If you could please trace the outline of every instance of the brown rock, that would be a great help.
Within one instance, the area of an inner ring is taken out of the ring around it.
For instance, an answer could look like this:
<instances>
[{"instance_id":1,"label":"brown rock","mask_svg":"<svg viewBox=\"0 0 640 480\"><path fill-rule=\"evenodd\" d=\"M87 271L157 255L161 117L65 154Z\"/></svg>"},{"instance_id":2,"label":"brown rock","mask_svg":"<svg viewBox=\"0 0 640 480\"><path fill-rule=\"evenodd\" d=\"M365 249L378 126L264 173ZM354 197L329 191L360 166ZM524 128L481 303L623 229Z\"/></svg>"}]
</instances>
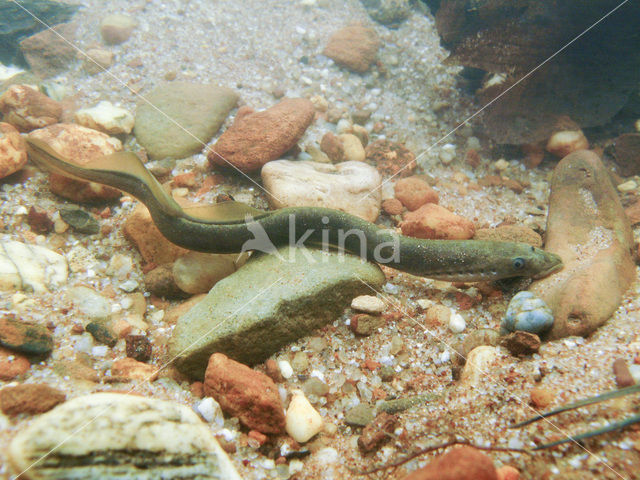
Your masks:
<instances>
[{"instance_id":1,"label":"brown rock","mask_svg":"<svg viewBox=\"0 0 640 480\"><path fill-rule=\"evenodd\" d=\"M155 225L147 208L143 204L138 204L132 213L130 214L125 223L123 229L125 236L137 247L145 262L160 265L173 262L180 256L186 254L188 250L177 246L167 240L160 232Z\"/></svg>"},{"instance_id":2,"label":"brown rock","mask_svg":"<svg viewBox=\"0 0 640 480\"><path fill-rule=\"evenodd\" d=\"M266 373L274 382L279 383L283 383L284 379L276 361L272 359L268 359L265 363L265 369Z\"/></svg>"},{"instance_id":3,"label":"brown rock","mask_svg":"<svg viewBox=\"0 0 640 480\"><path fill-rule=\"evenodd\" d=\"M34 414L43 413L50 410L57 405L65 401L66 395L62 392L45 384L22 384L16 386L6 387L0 390L0 408L6 415L16 415L21 413Z\"/></svg>"},{"instance_id":4,"label":"brown rock","mask_svg":"<svg viewBox=\"0 0 640 480\"><path fill-rule=\"evenodd\" d=\"M553 402L555 398L555 393L541 386L538 386L531 389L530 393L531 403L538 409L546 409Z\"/></svg>"},{"instance_id":5,"label":"brown rock","mask_svg":"<svg viewBox=\"0 0 640 480\"><path fill-rule=\"evenodd\" d=\"M382 175L404 177L411 175L416 167L415 155L402 144L385 140L376 140L368 145L365 150L367 161L375 166Z\"/></svg>"},{"instance_id":6,"label":"brown rock","mask_svg":"<svg viewBox=\"0 0 640 480\"><path fill-rule=\"evenodd\" d=\"M553 174L546 237L546 250L560 255L564 263L564 270L533 283L530 290L545 301L553 311L555 321L548 338L558 338L571 335L588 335L610 318L619 305L624 294L635 278L635 266L632 254L633 236L616 191L610 180L608 172L596 154L582 149L569 155L559 162Z\"/></svg>"},{"instance_id":7,"label":"brown rock","mask_svg":"<svg viewBox=\"0 0 640 480\"><path fill-rule=\"evenodd\" d=\"M635 381L628 367L627 362L623 359L619 358L614 361L613 366L613 370L616 382L616 386L619 388L629 387L635 384Z\"/></svg>"},{"instance_id":8,"label":"brown rock","mask_svg":"<svg viewBox=\"0 0 640 480\"><path fill-rule=\"evenodd\" d=\"M113 362L111 369L112 376L127 380L136 380L153 382L158 378L159 370L156 366L137 361L132 358L127 357Z\"/></svg>"},{"instance_id":9,"label":"brown rock","mask_svg":"<svg viewBox=\"0 0 640 480\"><path fill-rule=\"evenodd\" d=\"M0 122L0 179L12 174L24 167L27 161L27 154L26 143L20 134L13 126L8 123Z\"/></svg>"},{"instance_id":10,"label":"brown rock","mask_svg":"<svg viewBox=\"0 0 640 480\"><path fill-rule=\"evenodd\" d=\"M620 174L624 176L630 176L640 174L640 133L626 133L614 139L614 146L613 153L615 161L619 168Z\"/></svg>"},{"instance_id":11,"label":"brown rock","mask_svg":"<svg viewBox=\"0 0 640 480\"><path fill-rule=\"evenodd\" d=\"M374 417L376 418L364 428L361 435L358 439L358 447L365 453L373 452L379 448L392 438L392 435L398 421L398 416L383 412Z\"/></svg>"},{"instance_id":12,"label":"brown rock","mask_svg":"<svg viewBox=\"0 0 640 480\"><path fill-rule=\"evenodd\" d=\"M496 473L497 473L498 480L519 480L520 475L519 471L515 468L509 465L504 465L497 469Z\"/></svg>"},{"instance_id":13,"label":"brown rock","mask_svg":"<svg viewBox=\"0 0 640 480\"><path fill-rule=\"evenodd\" d=\"M36 207L32 205L29 210L27 217L27 222L34 233L41 234L45 234L51 232L53 229L54 223L49 217L47 212L39 207Z\"/></svg>"},{"instance_id":14,"label":"brown rock","mask_svg":"<svg viewBox=\"0 0 640 480\"><path fill-rule=\"evenodd\" d=\"M137 22L133 18L126 15L118 14L114 14L112 15L108 15L102 19L100 26L100 31L105 43L113 45L120 44L128 40L135 27L137 26Z\"/></svg>"},{"instance_id":15,"label":"brown rock","mask_svg":"<svg viewBox=\"0 0 640 480\"><path fill-rule=\"evenodd\" d=\"M43 78L49 77L65 71L76 59L76 50L70 42L75 41L75 32L76 28L72 23L58 25L50 29L44 30L25 39L20 42L20 48L33 73Z\"/></svg>"},{"instance_id":16,"label":"brown rock","mask_svg":"<svg viewBox=\"0 0 640 480\"><path fill-rule=\"evenodd\" d=\"M536 247L542 247L542 237L536 232L530 228L524 226L510 225L503 225L495 228L489 228L477 229L474 236L474 240L496 241L519 242L526 243Z\"/></svg>"},{"instance_id":17,"label":"brown rock","mask_svg":"<svg viewBox=\"0 0 640 480\"><path fill-rule=\"evenodd\" d=\"M54 150L71 162L81 166L93 159L122 150L122 145L120 141L103 133L74 124L55 124L44 128L32 131L28 137L44 141ZM88 202L103 201L118 198L121 194L119 190L96 183L72 179L56 173L51 173L49 179L50 188L52 192L63 197L79 203Z\"/></svg>"},{"instance_id":18,"label":"brown rock","mask_svg":"<svg viewBox=\"0 0 640 480\"><path fill-rule=\"evenodd\" d=\"M537 352L542 344L537 334L523 331L516 331L507 335L500 340L500 345L507 349L513 356L530 355Z\"/></svg>"},{"instance_id":19,"label":"brown rock","mask_svg":"<svg viewBox=\"0 0 640 480\"><path fill-rule=\"evenodd\" d=\"M249 109L240 109L231 127L222 134L208 155L209 162L215 166L226 167L230 164L244 172L250 172L260 169L265 163L279 158L285 153L294 147L314 118L314 106L309 100L301 98L293 99L284 99L277 104L266 110L259 112L254 112Z\"/></svg>"},{"instance_id":20,"label":"brown rock","mask_svg":"<svg viewBox=\"0 0 640 480\"><path fill-rule=\"evenodd\" d=\"M284 432L285 424L284 409L275 383L266 375L238 362L234 361L219 353L214 353L209 360L205 375L205 394L214 398L220 405L224 412L239 419L247 427L266 434L279 434Z\"/></svg>"},{"instance_id":21,"label":"brown rock","mask_svg":"<svg viewBox=\"0 0 640 480\"><path fill-rule=\"evenodd\" d=\"M427 465L403 478L403 480L498 480L497 473L492 461L488 456L473 448L468 446L461 446L452 449L446 453L438 456Z\"/></svg>"},{"instance_id":22,"label":"brown rock","mask_svg":"<svg viewBox=\"0 0 640 480\"><path fill-rule=\"evenodd\" d=\"M106 70L113 64L114 58L113 52L105 48L91 48L85 52L86 56L83 55L83 68L89 75L100 73Z\"/></svg>"},{"instance_id":23,"label":"brown rock","mask_svg":"<svg viewBox=\"0 0 640 480\"><path fill-rule=\"evenodd\" d=\"M342 143L337 136L330 132L328 132L323 135L320 145L321 151L325 153L333 163L338 163L344 161L344 148Z\"/></svg>"},{"instance_id":24,"label":"brown rock","mask_svg":"<svg viewBox=\"0 0 640 480\"><path fill-rule=\"evenodd\" d=\"M97 383L99 380L97 372L89 365L79 360L60 360L55 363L53 368L56 373L62 377L67 376L75 380L81 380L94 383Z\"/></svg>"},{"instance_id":25,"label":"brown rock","mask_svg":"<svg viewBox=\"0 0 640 480\"><path fill-rule=\"evenodd\" d=\"M424 205L417 210L404 214L404 220L400 226L404 235L420 238L433 239L464 240L472 238L475 232L475 228L473 223L463 217L457 215L438 205L429 203Z\"/></svg>"},{"instance_id":26,"label":"brown rock","mask_svg":"<svg viewBox=\"0 0 640 480\"><path fill-rule=\"evenodd\" d=\"M625 209L625 213L628 218L631 225L633 226L640 223L640 200L636 200L636 201Z\"/></svg>"},{"instance_id":27,"label":"brown rock","mask_svg":"<svg viewBox=\"0 0 640 480\"><path fill-rule=\"evenodd\" d=\"M146 290L159 297L168 298L182 298L187 295L180 289L176 283L173 273L173 263L165 263L144 274L144 282Z\"/></svg>"},{"instance_id":28,"label":"brown rock","mask_svg":"<svg viewBox=\"0 0 640 480\"><path fill-rule=\"evenodd\" d=\"M399 215L403 212L404 208L402 204L399 200L395 198L390 198L392 199L387 199L382 202L382 207L383 211L389 215Z\"/></svg>"},{"instance_id":29,"label":"brown rock","mask_svg":"<svg viewBox=\"0 0 640 480\"><path fill-rule=\"evenodd\" d=\"M21 375L25 374L30 369L30 363L28 359L21 355L4 348L0 347L0 380L5 381L9 381L14 379Z\"/></svg>"},{"instance_id":30,"label":"brown rock","mask_svg":"<svg viewBox=\"0 0 640 480\"><path fill-rule=\"evenodd\" d=\"M378 36L374 29L366 27L362 25L355 24L344 27L333 34L330 38L327 45L322 53L333 60L338 64L356 72L366 72L369 68L371 64L375 62L380 43Z\"/></svg>"},{"instance_id":31,"label":"brown rock","mask_svg":"<svg viewBox=\"0 0 640 480\"><path fill-rule=\"evenodd\" d=\"M430 203L438 204L438 193L431 188L428 183L417 177L408 177L397 181L394 187L395 197L406 207L411 211L416 210L425 204Z\"/></svg>"},{"instance_id":32,"label":"brown rock","mask_svg":"<svg viewBox=\"0 0 640 480\"><path fill-rule=\"evenodd\" d=\"M49 125L57 123L62 115L62 108L61 104L53 100L42 93L27 85L12 85L0 97L0 112L2 113L4 122L9 123L22 132L28 132L32 130L45 127Z\"/></svg>"}]
</instances>

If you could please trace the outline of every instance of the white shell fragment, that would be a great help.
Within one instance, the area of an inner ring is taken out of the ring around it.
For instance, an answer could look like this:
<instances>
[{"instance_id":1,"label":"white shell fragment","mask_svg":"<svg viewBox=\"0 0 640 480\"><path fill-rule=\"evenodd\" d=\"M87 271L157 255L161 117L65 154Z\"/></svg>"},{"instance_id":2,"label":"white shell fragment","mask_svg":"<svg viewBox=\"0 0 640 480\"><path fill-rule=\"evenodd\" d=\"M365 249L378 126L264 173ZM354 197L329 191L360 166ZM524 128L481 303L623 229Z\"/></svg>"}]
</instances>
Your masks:
<instances>
[{"instance_id":1,"label":"white shell fragment","mask_svg":"<svg viewBox=\"0 0 640 480\"><path fill-rule=\"evenodd\" d=\"M46 248L14 241L0 241L0 291L23 290L31 290L38 293L54 289L64 283L68 276L68 267L66 259L61 255Z\"/></svg>"},{"instance_id":2,"label":"white shell fragment","mask_svg":"<svg viewBox=\"0 0 640 480\"><path fill-rule=\"evenodd\" d=\"M320 415L309 402L301 390L294 390L292 399L287 410L285 418L286 422L286 431L294 440L300 443L306 442L322 430L323 426L323 421Z\"/></svg>"}]
</instances>

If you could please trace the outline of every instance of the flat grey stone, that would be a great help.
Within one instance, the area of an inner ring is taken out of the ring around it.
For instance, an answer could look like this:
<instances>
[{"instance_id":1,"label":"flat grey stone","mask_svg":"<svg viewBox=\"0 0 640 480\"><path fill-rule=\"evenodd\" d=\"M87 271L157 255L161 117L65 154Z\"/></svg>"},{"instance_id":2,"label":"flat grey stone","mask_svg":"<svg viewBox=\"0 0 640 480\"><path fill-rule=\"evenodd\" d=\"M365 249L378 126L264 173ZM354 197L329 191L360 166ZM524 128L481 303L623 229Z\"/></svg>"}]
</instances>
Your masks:
<instances>
[{"instance_id":1,"label":"flat grey stone","mask_svg":"<svg viewBox=\"0 0 640 480\"><path fill-rule=\"evenodd\" d=\"M203 148L203 144L209 142L219 129L231 110L236 106L238 95L231 89L210 84L199 84L184 82L172 82L160 85L144 96L148 102L141 100L137 107L134 131L137 140L146 150L151 159L173 158L178 159L200 152Z\"/></svg>"},{"instance_id":2,"label":"flat grey stone","mask_svg":"<svg viewBox=\"0 0 640 480\"><path fill-rule=\"evenodd\" d=\"M355 296L372 292L370 286L378 290L386 279L378 265L362 261L358 256L330 254L317 250L301 250L285 247L278 250L278 254L254 256L242 268L217 283L203 300L178 319L169 347L169 358L174 358L178 369L191 377L203 378L210 354L220 352L237 361L251 365L262 361L286 345L337 319Z\"/></svg>"}]
</instances>

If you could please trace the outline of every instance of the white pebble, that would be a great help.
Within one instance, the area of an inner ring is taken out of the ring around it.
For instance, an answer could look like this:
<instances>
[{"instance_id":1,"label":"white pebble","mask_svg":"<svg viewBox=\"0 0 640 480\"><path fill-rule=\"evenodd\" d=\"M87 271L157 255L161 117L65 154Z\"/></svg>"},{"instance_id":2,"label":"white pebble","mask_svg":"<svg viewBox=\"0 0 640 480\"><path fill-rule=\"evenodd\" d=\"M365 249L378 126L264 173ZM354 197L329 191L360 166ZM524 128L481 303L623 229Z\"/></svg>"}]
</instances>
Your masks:
<instances>
[{"instance_id":1,"label":"white pebble","mask_svg":"<svg viewBox=\"0 0 640 480\"><path fill-rule=\"evenodd\" d=\"M627 181L622 183L617 186L617 190L622 193L627 193L633 191L637 188L637 183L633 180L629 180Z\"/></svg>"},{"instance_id":2,"label":"white pebble","mask_svg":"<svg viewBox=\"0 0 640 480\"><path fill-rule=\"evenodd\" d=\"M415 301L421 309L426 310L434 304L435 303L431 300L427 299L419 299Z\"/></svg>"},{"instance_id":3,"label":"white pebble","mask_svg":"<svg viewBox=\"0 0 640 480\"><path fill-rule=\"evenodd\" d=\"M336 127L336 132L339 134L351 132L352 128L351 122L350 122L346 119L340 119L337 124Z\"/></svg>"},{"instance_id":4,"label":"white pebble","mask_svg":"<svg viewBox=\"0 0 640 480\"><path fill-rule=\"evenodd\" d=\"M322 430L323 426L323 421L320 415L309 402L301 390L294 390L292 399L287 410L285 417L287 433L296 441L300 443L306 442Z\"/></svg>"},{"instance_id":5,"label":"white pebble","mask_svg":"<svg viewBox=\"0 0 640 480\"><path fill-rule=\"evenodd\" d=\"M355 310L367 313L376 314L382 313L385 309L385 305L384 301L375 296L369 295L361 295L353 299L351 303L351 308Z\"/></svg>"},{"instance_id":6,"label":"white pebble","mask_svg":"<svg viewBox=\"0 0 640 480\"><path fill-rule=\"evenodd\" d=\"M293 369L289 362L286 360L279 360L277 363L278 367L283 378L288 379L293 375Z\"/></svg>"},{"instance_id":7,"label":"white pebble","mask_svg":"<svg viewBox=\"0 0 640 480\"><path fill-rule=\"evenodd\" d=\"M200 402L196 405L196 409L205 420L210 423L214 422L221 426L224 424L224 420L220 405L214 399L210 397L206 397Z\"/></svg>"},{"instance_id":8,"label":"white pebble","mask_svg":"<svg viewBox=\"0 0 640 480\"><path fill-rule=\"evenodd\" d=\"M506 170L509 166L509 162L508 162L504 159L500 159L495 162L494 162L493 166L496 170L501 171L502 171Z\"/></svg>"},{"instance_id":9,"label":"white pebble","mask_svg":"<svg viewBox=\"0 0 640 480\"><path fill-rule=\"evenodd\" d=\"M463 317L458 313L452 312L452 313L449 319L449 329L454 333L460 333L466 329L466 323Z\"/></svg>"},{"instance_id":10,"label":"white pebble","mask_svg":"<svg viewBox=\"0 0 640 480\"><path fill-rule=\"evenodd\" d=\"M91 352L92 356L97 357L104 357L108 354L109 350L109 347L105 345L100 345L98 346L94 346L91 350Z\"/></svg>"},{"instance_id":11,"label":"white pebble","mask_svg":"<svg viewBox=\"0 0 640 480\"><path fill-rule=\"evenodd\" d=\"M630 364L628 368L631 375L634 380L637 384L640 384L640 365L636 364Z\"/></svg>"}]
</instances>

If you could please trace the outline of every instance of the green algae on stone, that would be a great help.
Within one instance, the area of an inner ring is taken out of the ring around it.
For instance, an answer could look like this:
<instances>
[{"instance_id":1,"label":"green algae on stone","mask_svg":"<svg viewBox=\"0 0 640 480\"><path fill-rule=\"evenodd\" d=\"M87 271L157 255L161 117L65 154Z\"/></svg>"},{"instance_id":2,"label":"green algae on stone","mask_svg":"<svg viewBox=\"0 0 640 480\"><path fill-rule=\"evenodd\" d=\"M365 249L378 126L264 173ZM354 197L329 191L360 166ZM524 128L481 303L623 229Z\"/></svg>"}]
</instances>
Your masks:
<instances>
[{"instance_id":1,"label":"green algae on stone","mask_svg":"<svg viewBox=\"0 0 640 480\"><path fill-rule=\"evenodd\" d=\"M43 326L35 324L29 324L15 318L11 315L0 317L0 345L11 350L27 355L38 356L45 356L51 353L53 346L53 340L50 332Z\"/></svg>"},{"instance_id":2,"label":"green algae on stone","mask_svg":"<svg viewBox=\"0 0 640 480\"><path fill-rule=\"evenodd\" d=\"M203 300L178 319L169 347L169 358L175 358L178 369L191 377L202 378L210 355L215 352L220 352L237 361L251 365L262 361L284 346L337 319L355 296L371 292L371 288L379 289L385 281L384 275L378 266L351 255L328 254L319 250L300 250L289 247L278 249L277 254L256 256L236 272L217 283Z\"/></svg>"},{"instance_id":3,"label":"green algae on stone","mask_svg":"<svg viewBox=\"0 0 640 480\"><path fill-rule=\"evenodd\" d=\"M137 107L134 131L136 139L146 150L151 159L173 158L178 159L200 152L217 132L231 110L236 106L238 95L231 89L210 84L200 84L184 82L173 82L160 85L144 96Z\"/></svg>"}]
</instances>

